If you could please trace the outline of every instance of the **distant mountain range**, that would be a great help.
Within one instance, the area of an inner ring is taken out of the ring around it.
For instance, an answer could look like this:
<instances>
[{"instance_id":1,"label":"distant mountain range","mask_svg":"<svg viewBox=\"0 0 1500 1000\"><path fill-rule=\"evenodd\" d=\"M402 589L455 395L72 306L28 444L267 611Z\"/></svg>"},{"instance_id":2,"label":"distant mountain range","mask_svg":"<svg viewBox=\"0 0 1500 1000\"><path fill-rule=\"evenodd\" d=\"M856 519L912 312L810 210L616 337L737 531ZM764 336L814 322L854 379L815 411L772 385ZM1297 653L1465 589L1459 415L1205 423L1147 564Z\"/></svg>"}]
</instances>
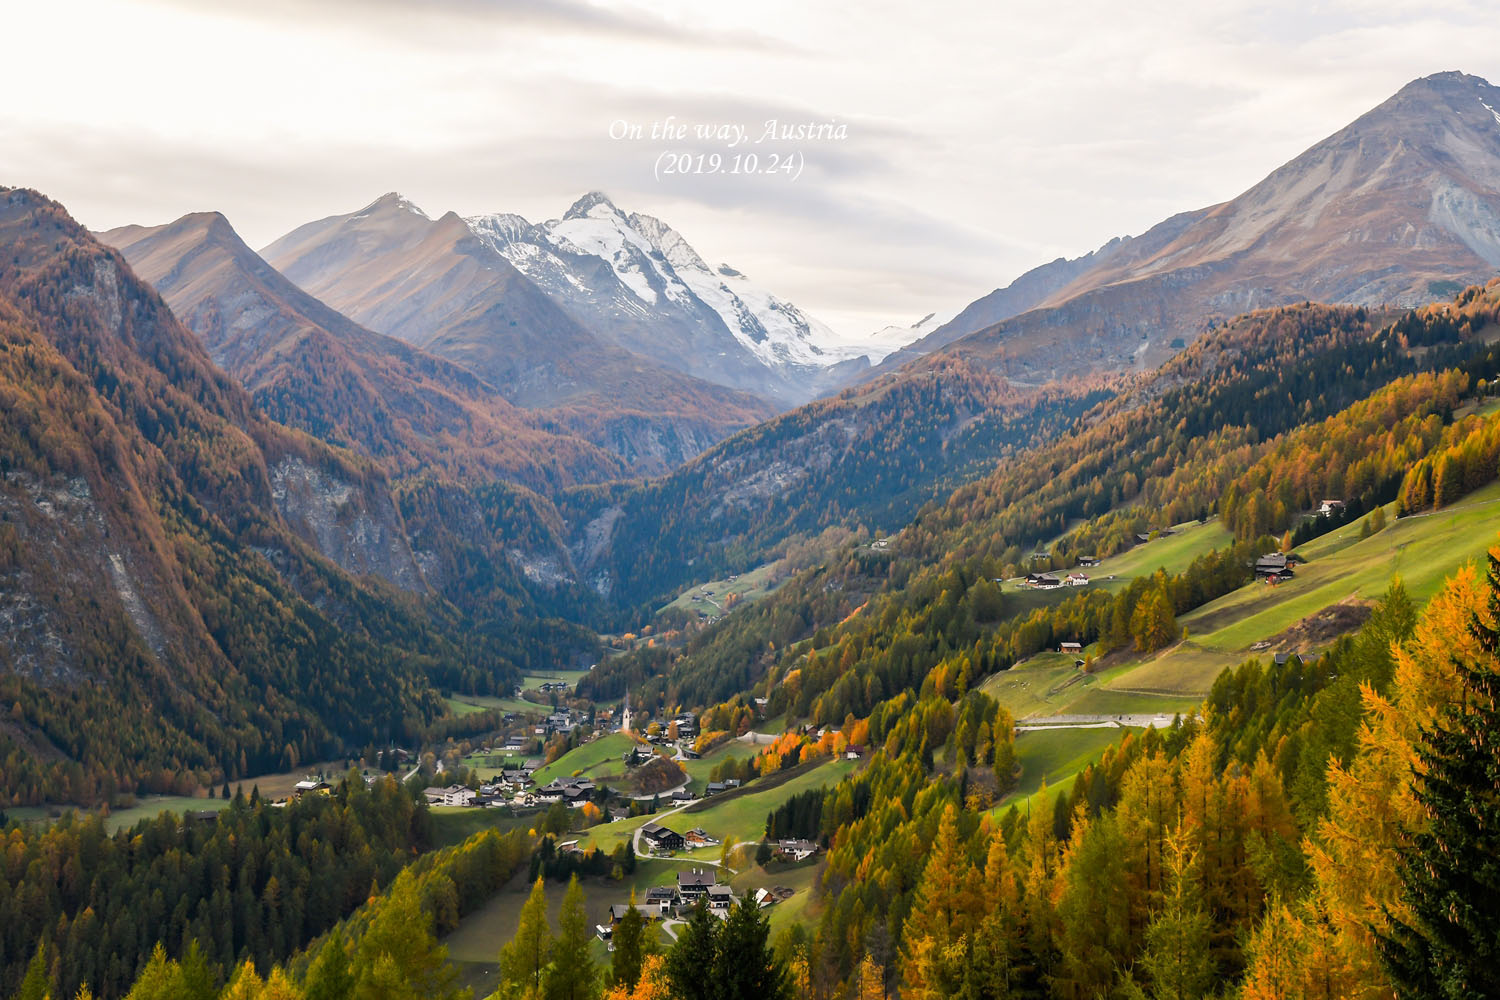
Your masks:
<instances>
[{"instance_id":1,"label":"distant mountain range","mask_svg":"<svg viewBox=\"0 0 1500 1000\"><path fill-rule=\"evenodd\" d=\"M513 405L546 413L547 425L580 436L619 457L633 472L663 472L733 432L769 416L777 408L760 397L689 376L618 347L577 321L451 212L434 221L399 195L386 195L358 212L303 225L263 250L261 256L296 286L359 324L462 366Z\"/></svg>"},{"instance_id":2,"label":"distant mountain range","mask_svg":"<svg viewBox=\"0 0 1500 1000\"><path fill-rule=\"evenodd\" d=\"M883 361L883 372L938 353L974 361L1018 382L1037 384L1072 375L1152 369L1211 324L1254 308L1311 300L1331 303L1416 305L1493 276L1500 267L1500 89L1479 78L1449 71L1416 80L1378 107L1289 162L1231 201L1174 216L1138 237L1117 239L1085 257L1046 264L965 307L953 320Z\"/></svg>"},{"instance_id":3,"label":"distant mountain range","mask_svg":"<svg viewBox=\"0 0 1500 1000\"><path fill-rule=\"evenodd\" d=\"M495 214L466 219L471 230L508 260L569 313L616 344L666 366L723 385L739 388L785 403L803 403L831 380L826 370L838 365L853 371L865 366L861 349L841 344L831 330L793 305L764 290L725 263L713 268L667 223L647 215L623 213L601 192L592 192L577 201L561 218L534 225L517 215Z\"/></svg>"},{"instance_id":4,"label":"distant mountain range","mask_svg":"<svg viewBox=\"0 0 1500 1000\"><path fill-rule=\"evenodd\" d=\"M623 476L628 468L619 457L578 437L545 428L537 415L515 406L466 368L361 326L296 287L245 245L222 214L194 213L162 227L128 226L98 235L103 242L118 248L140 276L153 283L182 321L199 336L213 361L240 382L271 417L333 443L368 454L399 475L441 470L462 480L504 478L538 490Z\"/></svg>"},{"instance_id":5,"label":"distant mountain range","mask_svg":"<svg viewBox=\"0 0 1500 1000\"><path fill-rule=\"evenodd\" d=\"M1157 365L1214 323L1252 307L1315 299L1372 304L1425 302L1496 273L1500 243L1500 92L1476 77L1442 73L1417 82L1229 203L1173 217L1138 237L1117 239L1085 257L1048 263L959 311L873 332L865 349L886 359L871 371L819 323L725 267L711 268L674 230L653 217L625 213L597 191L577 201L561 219L535 224L515 215L431 218L402 196L389 193L358 212L307 224L253 255L218 216L191 216L167 228L106 233L158 287L222 362L276 418L377 458L395 475L439 469L475 485L490 477L539 490L541 498L482 490L412 492L407 512L438 559L449 599L464 603L463 569L509 561L534 589L573 588L615 602L693 579L696 567L747 566L790 534L841 524L900 523L916 506L1035 437L1023 425L1064 421L1126 374ZM850 380L858 386L724 441L797 398ZM673 470L660 483L570 491L570 485Z\"/></svg>"}]
</instances>

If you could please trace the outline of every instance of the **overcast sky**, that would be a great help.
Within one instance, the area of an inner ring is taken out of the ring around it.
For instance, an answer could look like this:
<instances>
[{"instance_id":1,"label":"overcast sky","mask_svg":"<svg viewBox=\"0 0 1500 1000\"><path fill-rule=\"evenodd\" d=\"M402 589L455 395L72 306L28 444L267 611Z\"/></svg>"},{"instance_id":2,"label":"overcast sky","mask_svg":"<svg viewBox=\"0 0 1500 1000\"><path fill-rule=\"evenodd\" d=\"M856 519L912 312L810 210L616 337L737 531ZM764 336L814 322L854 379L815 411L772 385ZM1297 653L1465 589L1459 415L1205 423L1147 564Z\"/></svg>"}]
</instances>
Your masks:
<instances>
[{"instance_id":1,"label":"overcast sky","mask_svg":"<svg viewBox=\"0 0 1500 1000\"><path fill-rule=\"evenodd\" d=\"M1357 0L1312 3L1007 0L832 3L792 0L732 4L679 0L629 6L573 0L215 0L51 0L0 7L8 43L0 68L0 184L38 187L92 228L165 222L191 211L219 209L256 248L306 220L353 211L387 191L399 190L431 214L512 211L536 221L559 216L585 190L602 189L622 208L664 218L714 263L727 262L851 336L960 306L1045 260L1088 252L1114 236L1139 233L1170 214L1226 200L1419 76L1454 68L1500 82L1500 25L1493 2ZM791 154L801 174L658 176L660 157L670 152L719 153L724 166ZM650 125L671 116L680 124L741 124L752 140L732 150L717 142L651 140ZM767 123L844 125L846 137L754 144ZM644 139L611 139L631 124L643 126Z\"/></svg>"}]
</instances>

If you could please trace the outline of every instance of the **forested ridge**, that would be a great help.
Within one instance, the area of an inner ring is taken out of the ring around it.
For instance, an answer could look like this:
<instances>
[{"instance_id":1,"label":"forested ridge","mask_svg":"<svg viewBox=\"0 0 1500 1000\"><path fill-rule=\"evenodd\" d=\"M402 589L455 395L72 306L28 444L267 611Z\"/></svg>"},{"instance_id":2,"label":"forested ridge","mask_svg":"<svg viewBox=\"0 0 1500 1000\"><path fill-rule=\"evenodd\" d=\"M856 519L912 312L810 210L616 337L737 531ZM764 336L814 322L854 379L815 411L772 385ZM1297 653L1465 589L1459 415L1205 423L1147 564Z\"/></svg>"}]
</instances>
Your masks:
<instances>
[{"instance_id":1,"label":"forested ridge","mask_svg":"<svg viewBox=\"0 0 1500 1000\"><path fill-rule=\"evenodd\" d=\"M967 685L1061 639L1125 646L1140 638L1135 608L1155 591L1177 616L1247 582L1251 554L1277 545L1268 535L1291 527L1291 517L1334 491L1368 503L1395 500L1406 465L1488 423L1472 416L1442 436L1455 404L1500 374L1500 352L1472 338L1500 313L1500 283L1377 325L1361 310L1310 305L1252 313L1216 329L1142 385L1082 417L1076 430L1026 453L922 512L878 554L865 543L847 546L783 586L775 595L670 649L641 649L604 664L590 682L601 693L620 675L671 702L712 704L750 687L822 722L837 722L907 688L917 690L935 666ZM1044 611L1016 613L993 581L1038 565L1029 555L1042 544L1051 563L1067 567L1081 554L1104 556L1133 546L1137 534L1217 512L1242 541L1243 549L1206 557L1176 580L1137 581L1121 596L1088 591ZM1315 395L1278 409L1287 385L1301 385ZM814 703L835 690L827 706Z\"/></svg>"}]
</instances>

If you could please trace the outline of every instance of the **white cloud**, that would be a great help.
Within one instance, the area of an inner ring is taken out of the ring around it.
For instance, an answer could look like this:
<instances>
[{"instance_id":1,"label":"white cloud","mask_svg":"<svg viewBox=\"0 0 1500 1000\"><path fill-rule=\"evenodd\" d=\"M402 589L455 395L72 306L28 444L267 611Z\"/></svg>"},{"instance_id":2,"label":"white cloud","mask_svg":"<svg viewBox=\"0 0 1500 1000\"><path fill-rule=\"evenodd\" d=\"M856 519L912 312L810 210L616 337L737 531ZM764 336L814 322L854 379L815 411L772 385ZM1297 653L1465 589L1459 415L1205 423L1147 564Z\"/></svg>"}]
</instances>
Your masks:
<instances>
[{"instance_id":1,"label":"white cloud","mask_svg":"<svg viewBox=\"0 0 1500 1000\"><path fill-rule=\"evenodd\" d=\"M311 218L354 209L385 190L400 189L431 212L516 211L534 218L554 217L585 189L602 188L624 207L666 218L714 261L727 261L851 335L960 305L1045 259L1088 251L1116 235L1139 232L1168 215L1224 200L1421 75L1450 68L1500 79L1500 27L1481 4L1344 0L1320 3L1004 2L867 3L858 8L793 0L731 5L672 0L626 7L578 0L448 0L428 4L233 0L210 8L183 0L68 0L7 11L8 50L0 83L13 98L0 113L0 183L39 187L92 227L167 220L190 210L222 209L255 246ZM650 166L667 144L610 141L609 122L666 118L697 121L834 120L848 126L847 140L794 143L808 161L801 178L655 177Z\"/></svg>"}]
</instances>

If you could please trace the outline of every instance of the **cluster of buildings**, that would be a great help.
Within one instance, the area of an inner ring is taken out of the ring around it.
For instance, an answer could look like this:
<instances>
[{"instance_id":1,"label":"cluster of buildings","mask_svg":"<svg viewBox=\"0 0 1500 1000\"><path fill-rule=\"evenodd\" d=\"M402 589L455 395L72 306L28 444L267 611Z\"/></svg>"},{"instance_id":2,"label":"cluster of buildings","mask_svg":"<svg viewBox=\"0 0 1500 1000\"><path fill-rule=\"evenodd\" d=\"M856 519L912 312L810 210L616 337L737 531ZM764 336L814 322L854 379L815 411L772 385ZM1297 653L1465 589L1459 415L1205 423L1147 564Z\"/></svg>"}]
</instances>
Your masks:
<instances>
[{"instance_id":1,"label":"cluster of buildings","mask_svg":"<svg viewBox=\"0 0 1500 1000\"><path fill-rule=\"evenodd\" d=\"M423 791L429 805L469 807L531 807L563 802L575 808L592 799L596 789L595 783L588 778L570 777L558 778L538 788L532 774L542 765L539 759L525 761L521 767L504 769L490 781L475 789L456 784L445 787L429 787Z\"/></svg>"},{"instance_id":2,"label":"cluster of buildings","mask_svg":"<svg viewBox=\"0 0 1500 1000\"><path fill-rule=\"evenodd\" d=\"M725 920L739 900L729 884L719 882L717 869L708 868L679 871L675 884L651 887L646 892L645 897L632 904L628 902L615 904L610 907L608 924L597 925L596 930L599 939L609 942L618 923L634 908L647 922L670 918L686 918L701 900L709 913ZM794 890L783 887L757 889L752 897L758 906L765 907L791 897Z\"/></svg>"}]
</instances>

